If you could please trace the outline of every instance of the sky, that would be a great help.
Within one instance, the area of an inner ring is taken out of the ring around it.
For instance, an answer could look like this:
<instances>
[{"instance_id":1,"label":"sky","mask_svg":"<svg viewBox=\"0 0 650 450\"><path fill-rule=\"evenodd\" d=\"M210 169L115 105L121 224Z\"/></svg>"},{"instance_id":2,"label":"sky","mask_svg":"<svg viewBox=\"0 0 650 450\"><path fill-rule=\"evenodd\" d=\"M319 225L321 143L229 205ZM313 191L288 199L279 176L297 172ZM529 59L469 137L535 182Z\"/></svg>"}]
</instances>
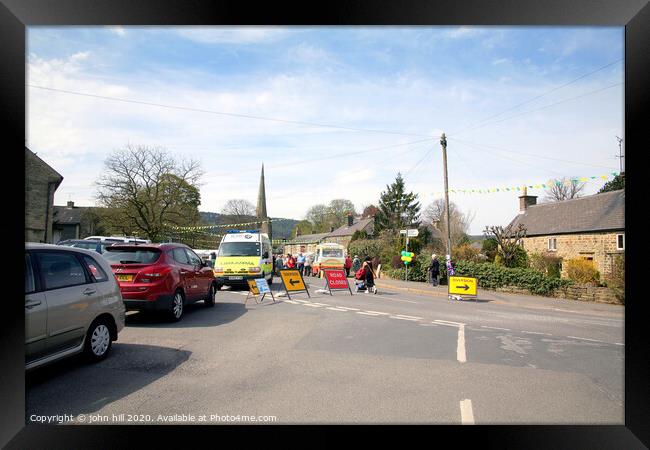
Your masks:
<instances>
[{"instance_id":1,"label":"sky","mask_svg":"<svg viewBox=\"0 0 650 450\"><path fill-rule=\"evenodd\" d=\"M165 148L176 157L198 160L204 173L201 179L201 211L220 212L228 199L243 198L256 205L260 167L264 163L269 216L302 219L310 206L340 198L350 199L360 213L364 206L377 203L381 192L401 173L408 190L418 194L423 207L444 195L441 134L446 133L449 188L466 190L535 185L563 177L589 177L584 194L595 194L606 181L599 177L619 172L619 137L624 138L624 27L243 27L225 26L203 27L32 27L27 29L27 145L65 178L55 194L55 204L95 205L95 182L103 172L106 156L128 144ZM518 192L501 190L490 194L450 193L450 200L473 217L469 234L480 234L487 225L507 225L518 212ZM529 189L529 194L544 198L544 189Z\"/></svg>"}]
</instances>

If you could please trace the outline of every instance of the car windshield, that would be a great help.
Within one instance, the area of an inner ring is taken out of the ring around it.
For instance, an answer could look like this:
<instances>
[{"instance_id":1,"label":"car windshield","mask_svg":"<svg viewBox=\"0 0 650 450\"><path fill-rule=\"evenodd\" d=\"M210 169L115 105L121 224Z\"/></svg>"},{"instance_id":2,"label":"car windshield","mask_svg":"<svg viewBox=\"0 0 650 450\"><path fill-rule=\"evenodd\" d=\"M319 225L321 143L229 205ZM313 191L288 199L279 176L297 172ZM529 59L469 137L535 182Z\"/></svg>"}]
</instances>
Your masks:
<instances>
[{"instance_id":1,"label":"car windshield","mask_svg":"<svg viewBox=\"0 0 650 450\"><path fill-rule=\"evenodd\" d=\"M323 249L322 252L322 256L325 257L330 257L339 258L343 257L343 251L340 249Z\"/></svg>"},{"instance_id":2,"label":"car windshield","mask_svg":"<svg viewBox=\"0 0 650 450\"><path fill-rule=\"evenodd\" d=\"M124 248L108 247L107 246L106 251L103 255L108 262L112 264L150 264L156 262L160 256L161 252L157 249Z\"/></svg>"},{"instance_id":3,"label":"car windshield","mask_svg":"<svg viewBox=\"0 0 650 450\"><path fill-rule=\"evenodd\" d=\"M227 242L221 244L219 250L219 256L260 256L260 242Z\"/></svg>"}]
</instances>

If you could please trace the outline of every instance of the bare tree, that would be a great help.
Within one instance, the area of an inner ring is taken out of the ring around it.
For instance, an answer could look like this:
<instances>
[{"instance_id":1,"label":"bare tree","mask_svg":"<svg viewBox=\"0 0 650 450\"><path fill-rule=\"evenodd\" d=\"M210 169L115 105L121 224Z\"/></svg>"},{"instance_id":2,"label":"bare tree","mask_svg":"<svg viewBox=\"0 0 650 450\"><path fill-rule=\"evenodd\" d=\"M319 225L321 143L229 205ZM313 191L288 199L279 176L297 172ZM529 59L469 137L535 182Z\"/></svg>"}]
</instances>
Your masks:
<instances>
[{"instance_id":1,"label":"bare tree","mask_svg":"<svg viewBox=\"0 0 650 450\"><path fill-rule=\"evenodd\" d=\"M471 223L474 219L475 213L470 212L466 213L461 212L456 203L450 202L451 241L453 246L458 245L466 240ZM445 208L445 199L436 199L426 207L422 215L424 224L433 226L438 229L446 242L447 230Z\"/></svg>"},{"instance_id":2,"label":"bare tree","mask_svg":"<svg viewBox=\"0 0 650 450\"><path fill-rule=\"evenodd\" d=\"M546 195L545 200L551 202L557 202L580 197L586 183L582 182L578 182L575 178L560 178L552 181L552 184L545 191Z\"/></svg>"},{"instance_id":3,"label":"bare tree","mask_svg":"<svg viewBox=\"0 0 650 450\"><path fill-rule=\"evenodd\" d=\"M190 160L175 160L165 149L129 144L121 150L114 151L106 160L104 171L96 183L97 189L97 200L103 206L109 208L115 213L111 215L112 226L129 234L140 233L155 242L161 239L168 225L189 225L197 223L199 216L200 194L197 186L202 173L198 162Z\"/></svg>"},{"instance_id":4,"label":"bare tree","mask_svg":"<svg viewBox=\"0 0 650 450\"><path fill-rule=\"evenodd\" d=\"M507 227L497 226L486 226L484 233L486 237L495 239L498 245L498 252L503 259L503 262L506 267L511 267L513 261L519 248L521 248L521 241L526 235L526 229L524 225L520 223L515 228L511 223Z\"/></svg>"},{"instance_id":5,"label":"bare tree","mask_svg":"<svg viewBox=\"0 0 650 450\"><path fill-rule=\"evenodd\" d=\"M227 221L234 224L244 222L253 218L256 216L256 210L253 204L247 200L243 199L232 199L227 201L222 210L222 213L229 216Z\"/></svg>"}]
</instances>

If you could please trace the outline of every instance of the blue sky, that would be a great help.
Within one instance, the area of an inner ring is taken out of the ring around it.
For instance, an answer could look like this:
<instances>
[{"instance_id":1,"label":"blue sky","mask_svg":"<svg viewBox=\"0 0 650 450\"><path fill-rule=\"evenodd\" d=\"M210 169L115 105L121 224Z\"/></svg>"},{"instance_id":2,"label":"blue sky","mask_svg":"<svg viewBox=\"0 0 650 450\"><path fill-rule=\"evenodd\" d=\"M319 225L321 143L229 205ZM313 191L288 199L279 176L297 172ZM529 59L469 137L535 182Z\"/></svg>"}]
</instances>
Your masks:
<instances>
[{"instance_id":1,"label":"blue sky","mask_svg":"<svg viewBox=\"0 0 650 450\"><path fill-rule=\"evenodd\" d=\"M424 206L440 195L443 186L439 135L447 133L450 188L478 189L538 183L560 176L593 176L618 171L616 135L623 137L623 27L43 27L30 27L28 31L27 84L88 94L236 114L371 130L361 131L203 113L104 100L28 87L28 145L65 177L55 196L55 205L72 199L78 205L94 205L94 180L100 175L106 155L128 143L165 147L178 156L199 159L203 169L201 211L219 211L229 198L245 198L255 202L261 162L266 164L268 211L273 216L301 218L311 205L342 197L352 200L358 209L377 200L381 192L400 170L409 188L419 194ZM475 216L470 231L478 235L486 225L508 223L518 210L516 193L452 194L450 199ZM585 193L596 193L602 182L589 182Z\"/></svg>"}]
</instances>

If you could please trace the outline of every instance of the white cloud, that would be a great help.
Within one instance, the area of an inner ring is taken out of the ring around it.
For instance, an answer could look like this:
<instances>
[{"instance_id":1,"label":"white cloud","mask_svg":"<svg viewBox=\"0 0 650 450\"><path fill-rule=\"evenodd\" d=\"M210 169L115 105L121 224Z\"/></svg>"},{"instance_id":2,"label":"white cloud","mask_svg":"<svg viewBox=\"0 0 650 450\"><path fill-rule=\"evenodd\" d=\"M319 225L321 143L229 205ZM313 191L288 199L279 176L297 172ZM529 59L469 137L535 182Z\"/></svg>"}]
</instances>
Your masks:
<instances>
[{"instance_id":1,"label":"white cloud","mask_svg":"<svg viewBox=\"0 0 650 450\"><path fill-rule=\"evenodd\" d=\"M121 26L115 26L113 27L108 27L108 31L121 37L127 36L126 35L127 33L125 28Z\"/></svg>"},{"instance_id":2,"label":"white cloud","mask_svg":"<svg viewBox=\"0 0 650 450\"><path fill-rule=\"evenodd\" d=\"M183 28L177 31L178 35L182 37L199 43L208 44L242 44L265 43L274 42L287 36L288 30L283 28L275 27L250 27L218 26L213 27L191 27Z\"/></svg>"}]
</instances>

